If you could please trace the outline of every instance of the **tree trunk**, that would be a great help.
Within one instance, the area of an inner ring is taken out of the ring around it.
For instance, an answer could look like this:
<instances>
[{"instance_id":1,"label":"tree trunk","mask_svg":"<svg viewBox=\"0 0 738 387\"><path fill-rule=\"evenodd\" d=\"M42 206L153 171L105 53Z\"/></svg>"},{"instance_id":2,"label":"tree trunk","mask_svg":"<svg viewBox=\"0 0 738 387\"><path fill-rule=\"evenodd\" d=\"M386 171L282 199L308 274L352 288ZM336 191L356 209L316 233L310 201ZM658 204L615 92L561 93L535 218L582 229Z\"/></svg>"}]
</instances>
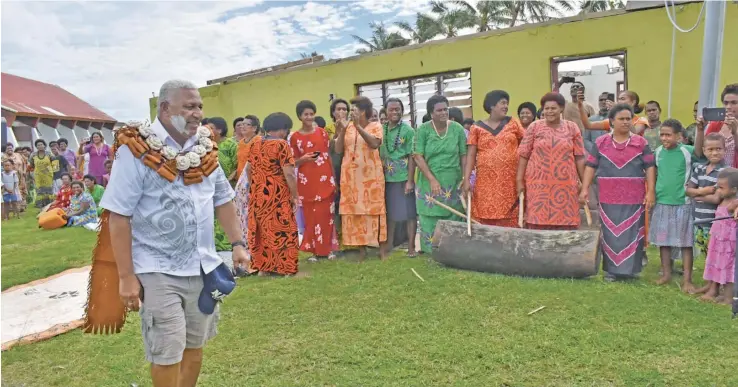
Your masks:
<instances>
[{"instance_id":1,"label":"tree trunk","mask_svg":"<svg viewBox=\"0 0 738 387\"><path fill-rule=\"evenodd\" d=\"M532 230L472 224L472 236L468 237L466 223L443 220L438 222L433 239L433 259L446 266L473 271L511 275L553 278L584 278L597 274L600 263L599 243L600 239L599 223L589 227L583 222L584 229L572 231L552 231ZM593 215L593 223L600 218L595 211Z\"/></svg>"},{"instance_id":2,"label":"tree trunk","mask_svg":"<svg viewBox=\"0 0 738 387\"><path fill-rule=\"evenodd\" d=\"M509 27L514 27L518 17L520 10L521 5L519 2L515 7L511 19L511 23Z\"/></svg>"}]
</instances>

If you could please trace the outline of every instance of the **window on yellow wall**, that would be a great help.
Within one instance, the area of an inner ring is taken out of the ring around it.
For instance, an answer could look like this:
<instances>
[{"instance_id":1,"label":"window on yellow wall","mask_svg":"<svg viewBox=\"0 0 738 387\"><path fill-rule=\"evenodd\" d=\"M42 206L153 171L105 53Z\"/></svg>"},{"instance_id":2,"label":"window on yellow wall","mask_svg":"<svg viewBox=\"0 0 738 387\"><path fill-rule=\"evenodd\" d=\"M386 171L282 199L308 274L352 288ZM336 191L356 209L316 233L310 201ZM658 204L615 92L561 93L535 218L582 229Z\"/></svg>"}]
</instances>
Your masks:
<instances>
[{"instance_id":1,"label":"window on yellow wall","mask_svg":"<svg viewBox=\"0 0 738 387\"><path fill-rule=\"evenodd\" d=\"M388 98L399 98L405 106L405 116L402 118L415 127L422 123L422 118L426 113L426 103L431 96L438 94L446 96L449 100L449 106L461 108L465 118L472 118L471 70L460 70L438 74L433 74L395 80L359 85L358 90L360 95L370 98L376 106L383 106Z\"/></svg>"}]
</instances>

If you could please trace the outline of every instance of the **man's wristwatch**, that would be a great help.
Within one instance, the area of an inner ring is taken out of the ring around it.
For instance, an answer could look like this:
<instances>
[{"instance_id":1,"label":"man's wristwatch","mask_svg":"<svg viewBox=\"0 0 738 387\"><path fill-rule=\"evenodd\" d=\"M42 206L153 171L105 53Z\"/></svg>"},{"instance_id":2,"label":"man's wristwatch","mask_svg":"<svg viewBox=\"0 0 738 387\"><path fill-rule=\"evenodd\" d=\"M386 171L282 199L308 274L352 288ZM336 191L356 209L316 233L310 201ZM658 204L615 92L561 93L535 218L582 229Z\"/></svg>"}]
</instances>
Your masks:
<instances>
[{"instance_id":1,"label":"man's wristwatch","mask_svg":"<svg viewBox=\"0 0 738 387\"><path fill-rule=\"evenodd\" d=\"M243 240L239 240L231 243L232 248L234 248L238 246L240 246L244 248L246 248L246 244Z\"/></svg>"}]
</instances>

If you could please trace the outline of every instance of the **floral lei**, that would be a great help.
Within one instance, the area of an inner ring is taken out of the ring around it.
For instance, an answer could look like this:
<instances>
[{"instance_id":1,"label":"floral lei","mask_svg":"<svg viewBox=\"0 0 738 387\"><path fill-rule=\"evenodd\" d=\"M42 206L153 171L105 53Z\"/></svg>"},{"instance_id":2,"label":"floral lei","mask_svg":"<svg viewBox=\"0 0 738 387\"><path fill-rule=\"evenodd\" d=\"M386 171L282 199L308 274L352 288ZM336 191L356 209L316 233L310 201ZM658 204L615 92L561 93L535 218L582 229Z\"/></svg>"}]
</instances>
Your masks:
<instances>
[{"instance_id":1,"label":"floral lei","mask_svg":"<svg viewBox=\"0 0 738 387\"><path fill-rule=\"evenodd\" d=\"M162 177L170 182L174 182L182 173L185 186L202 182L204 177L209 176L218 166L217 144L213 140L213 133L208 127L200 126L197 130L198 144L192 147L190 151L184 152L178 152L174 148L164 144L151 128L148 122L130 122L116 131L113 152L121 145L127 145L135 157L142 160L144 164L154 170Z\"/></svg>"}]
</instances>

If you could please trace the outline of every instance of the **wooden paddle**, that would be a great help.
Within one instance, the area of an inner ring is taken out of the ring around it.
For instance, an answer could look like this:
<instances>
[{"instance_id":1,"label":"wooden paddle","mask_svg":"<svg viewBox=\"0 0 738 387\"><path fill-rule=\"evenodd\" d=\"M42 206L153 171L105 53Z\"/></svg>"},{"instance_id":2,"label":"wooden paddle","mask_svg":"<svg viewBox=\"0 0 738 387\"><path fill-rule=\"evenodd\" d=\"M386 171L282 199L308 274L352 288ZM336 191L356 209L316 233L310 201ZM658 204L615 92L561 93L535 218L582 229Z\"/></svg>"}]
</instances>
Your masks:
<instances>
[{"instance_id":1,"label":"wooden paddle","mask_svg":"<svg viewBox=\"0 0 738 387\"><path fill-rule=\"evenodd\" d=\"M518 223L520 228L524 228L524 200L525 196L524 195L524 191L521 191L519 195L519 206Z\"/></svg>"},{"instance_id":2,"label":"wooden paddle","mask_svg":"<svg viewBox=\"0 0 738 387\"><path fill-rule=\"evenodd\" d=\"M588 204L585 204L584 207L585 214L588 227L592 225L592 217L591 212L588 206Z\"/></svg>"},{"instance_id":3,"label":"wooden paddle","mask_svg":"<svg viewBox=\"0 0 738 387\"><path fill-rule=\"evenodd\" d=\"M447 205L431 197L430 200L435 204L462 218L467 219L467 215L466 215ZM481 223L473 219L470 221L476 224L481 224Z\"/></svg>"},{"instance_id":4,"label":"wooden paddle","mask_svg":"<svg viewBox=\"0 0 738 387\"><path fill-rule=\"evenodd\" d=\"M472 195L470 190L467 195L467 201L469 204L467 207L467 228L468 236L470 237L472 236L471 229L471 218L472 220L471 213L471 209Z\"/></svg>"}]
</instances>

